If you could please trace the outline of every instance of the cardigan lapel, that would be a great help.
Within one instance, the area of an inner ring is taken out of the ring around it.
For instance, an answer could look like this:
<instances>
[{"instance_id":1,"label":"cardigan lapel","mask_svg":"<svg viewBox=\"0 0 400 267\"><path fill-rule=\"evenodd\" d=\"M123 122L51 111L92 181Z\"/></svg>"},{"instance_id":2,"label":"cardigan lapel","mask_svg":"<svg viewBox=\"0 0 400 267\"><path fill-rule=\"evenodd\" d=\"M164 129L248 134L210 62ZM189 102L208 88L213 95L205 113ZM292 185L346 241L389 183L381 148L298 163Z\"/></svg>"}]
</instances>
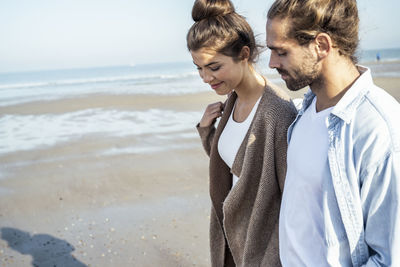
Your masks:
<instances>
[{"instance_id":1,"label":"cardigan lapel","mask_svg":"<svg viewBox=\"0 0 400 267\"><path fill-rule=\"evenodd\" d=\"M210 196L218 218L222 228L223 224L223 203L230 191L232 186L232 181L230 173L230 169L223 160L220 156L218 150L218 142L221 134L226 125L230 115L233 109L237 96L237 95L234 91L225 104L223 115L220 120L214 137L210 155L210 173L219 174L214 176L215 179L210 180Z\"/></svg>"},{"instance_id":2,"label":"cardigan lapel","mask_svg":"<svg viewBox=\"0 0 400 267\"><path fill-rule=\"evenodd\" d=\"M259 114L259 110L262 105L261 102L265 101L267 89L265 87L258 106L252 121L246 134L242 142L236 155L232 166L232 170L231 170L233 174L240 178L241 173L243 165L244 159L248 146L252 144L255 141L256 137L253 133L252 135L252 129L254 122Z\"/></svg>"}]
</instances>

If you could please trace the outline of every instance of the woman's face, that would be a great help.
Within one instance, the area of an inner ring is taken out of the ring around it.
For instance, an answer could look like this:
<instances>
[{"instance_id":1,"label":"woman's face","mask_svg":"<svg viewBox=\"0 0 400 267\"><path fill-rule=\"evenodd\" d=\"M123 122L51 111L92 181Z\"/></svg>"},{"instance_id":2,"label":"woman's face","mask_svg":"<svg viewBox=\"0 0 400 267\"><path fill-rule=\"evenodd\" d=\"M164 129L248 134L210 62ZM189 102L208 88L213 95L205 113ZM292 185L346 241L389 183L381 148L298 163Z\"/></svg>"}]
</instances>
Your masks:
<instances>
[{"instance_id":1,"label":"woman's face","mask_svg":"<svg viewBox=\"0 0 400 267\"><path fill-rule=\"evenodd\" d=\"M242 60L235 62L232 57L226 56L211 49L206 48L202 48L195 51L191 51L193 62L196 65L200 75L204 82L209 84L214 91L219 95L225 95L230 93L234 89L239 87L244 75L245 68L247 65L247 60Z\"/></svg>"}]
</instances>

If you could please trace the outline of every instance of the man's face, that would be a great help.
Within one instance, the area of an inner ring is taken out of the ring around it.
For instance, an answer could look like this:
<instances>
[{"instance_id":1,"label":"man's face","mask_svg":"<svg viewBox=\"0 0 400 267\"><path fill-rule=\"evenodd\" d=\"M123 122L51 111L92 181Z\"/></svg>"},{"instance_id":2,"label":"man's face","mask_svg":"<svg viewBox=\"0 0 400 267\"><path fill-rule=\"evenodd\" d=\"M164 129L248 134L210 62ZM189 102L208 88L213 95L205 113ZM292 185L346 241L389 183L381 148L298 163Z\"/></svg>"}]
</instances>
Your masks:
<instances>
[{"instance_id":1,"label":"man's face","mask_svg":"<svg viewBox=\"0 0 400 267\"><path fill-rule=\"evenodd\" d=\"M287 19L274 18L272 19L268 19L266 28L267 38L267 46L271 51L269 66L271 68L275 68L281 74L281 78L285 81L286 85L290 90L295 91L312 84L315 80L319 78L320 74L317 55L313 49L313 41L308 45L300 46L296 40L287 38L287 31L290 21Z\"/></svg>"}]
</instances>

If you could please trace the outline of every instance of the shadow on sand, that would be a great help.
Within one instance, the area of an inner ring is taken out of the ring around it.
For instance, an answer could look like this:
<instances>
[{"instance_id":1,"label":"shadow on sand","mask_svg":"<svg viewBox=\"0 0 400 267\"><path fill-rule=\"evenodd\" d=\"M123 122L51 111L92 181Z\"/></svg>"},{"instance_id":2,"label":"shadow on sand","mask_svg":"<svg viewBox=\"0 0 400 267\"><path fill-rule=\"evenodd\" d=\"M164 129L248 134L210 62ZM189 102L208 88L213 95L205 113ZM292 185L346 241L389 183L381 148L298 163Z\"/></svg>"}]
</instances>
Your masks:
<instances>
[{"instance_id":1,"label":"shadow on sand","mask_svg":"<svg viewBox=\"0 0 400 267\"><path fill-rule=\"evenodd\" d=\"M1 228L1 238L8 242L9 247L22 254L26 255L30 255L33 257L32 266L37 267L59 267L63 266L68 267L88 267L86 265L75 258L71 253L75 248L65 241L46 234L40 234L30 235L29 233L13 228L3 227L5 228Z\"/></svg>"}]
</instances>

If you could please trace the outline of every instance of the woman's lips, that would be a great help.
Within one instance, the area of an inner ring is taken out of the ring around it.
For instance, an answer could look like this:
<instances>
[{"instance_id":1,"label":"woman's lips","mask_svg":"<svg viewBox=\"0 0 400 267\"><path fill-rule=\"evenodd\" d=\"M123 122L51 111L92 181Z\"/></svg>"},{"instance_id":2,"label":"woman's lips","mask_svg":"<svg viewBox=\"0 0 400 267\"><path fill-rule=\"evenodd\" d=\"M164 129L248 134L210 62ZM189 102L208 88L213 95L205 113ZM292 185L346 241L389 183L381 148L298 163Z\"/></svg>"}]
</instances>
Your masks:
<instances>
[{"instance_id":1,"label":"woman's lips","mask_svg":"<svg viewBox=\"0 0 400 267\"><path fill-rule=\"evenodd\" d=\"M221 86L223 82L219 82L221 83L211 84L212 89L214 89L214 90Z\"/></svg>"}]
</instances>

